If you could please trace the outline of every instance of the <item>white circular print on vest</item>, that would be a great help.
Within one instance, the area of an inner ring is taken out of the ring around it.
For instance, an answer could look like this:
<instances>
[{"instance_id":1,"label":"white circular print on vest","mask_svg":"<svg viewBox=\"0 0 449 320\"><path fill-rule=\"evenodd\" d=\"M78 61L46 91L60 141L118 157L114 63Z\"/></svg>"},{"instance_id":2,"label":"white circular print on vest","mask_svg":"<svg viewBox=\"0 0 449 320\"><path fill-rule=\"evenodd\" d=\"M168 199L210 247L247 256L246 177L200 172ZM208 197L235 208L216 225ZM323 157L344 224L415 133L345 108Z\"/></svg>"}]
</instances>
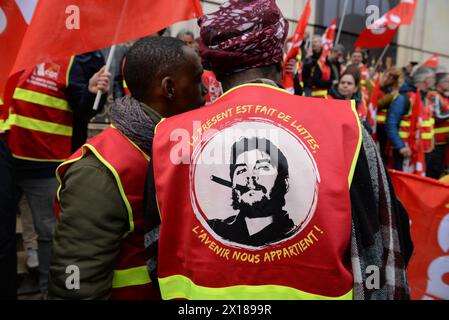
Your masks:
<instances>
[{"instance_id":1,"label":"white circular print on vest","mask_svg":"<svg viewBox=\"0 0 449 320\"><path fill-rule=\"evenodd\" d=\"M216 131L198 144L193 154L190 175L191 202L195 213L202 226L218 241L229 246L257 250L281 243L295 237L305 228L315 212L318 198L319 174L314 158L304 143L288 129L267 119L250 118L243 121L235 121L220 131Z\"/></svg>"}]
</instances>

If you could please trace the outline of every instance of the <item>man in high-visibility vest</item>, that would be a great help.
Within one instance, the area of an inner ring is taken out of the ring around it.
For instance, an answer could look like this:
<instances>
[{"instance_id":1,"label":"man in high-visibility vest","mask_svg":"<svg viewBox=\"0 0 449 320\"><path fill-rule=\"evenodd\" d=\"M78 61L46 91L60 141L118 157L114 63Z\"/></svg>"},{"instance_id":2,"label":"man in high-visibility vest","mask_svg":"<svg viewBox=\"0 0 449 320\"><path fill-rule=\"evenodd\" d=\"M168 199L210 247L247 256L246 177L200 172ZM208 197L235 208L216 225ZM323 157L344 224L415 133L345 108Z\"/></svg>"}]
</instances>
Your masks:
<instances>
[{"instance_id":1,"label":"man in high-visibility vest","mask_svg":"<svg viewBox=\"0 0 449 320\"><path fill-rule=\"evenodd\" d=\"M207 92L201 80L203 70L198 54L181 41L170 37L147 37L139 40L128 50L124 70L124 76L132 94L116 100L111 112L112 125L85 144L56 170L61 183L57 195L57 209L59 216L54 238L53 255L50 271L50 298L59 299L154 299L159 297L158 287L147 271L153 271L144 250L144 245L153 241L151 234L144 236L143 215L145 173L152 156L152 146L155 127L162 117L167 117L204 105L203 97ZM74 290L66 285L69 274L66 269L70 266L76 266L79 286Z\"/></svg>"},{"instance_id":2,"label":"man in high-visibility vest","mask_svg":"<svg viewBox=\"0 0 449 320\"><path fill-rule=\"evenodd\" d=\"M51 246L55 222L54 213L54 198L58 184L55 174L56 167L69 157L72 151L73 134L75 127L78 133L83 130L87 130L84 120L88 115L94 102L96 93L108 91L110 74L101 69L86 79L87 64L86 55L66 58L43 63L22 72L14 92L11 104L4 106L7 117L3 124L4 138L13 157L14 181L19 190L25 194L30 206L38 238L39 280L40 289L45 299L48 289L48 271L51 253ZM81 135L77 135L75 140L79 141Z\"/></svg>"},{"instance_id":3,"label":"man in high-visibility vest","mask_svg":"<svg viewBox=\"0 0 449 320\"><path fill-rule=\"evenodd\" d=\"M412 158L412 151L407 142L410 136L411 120L411 114L418 86L421 91L421 97L424 108L430 116L428 119L423 119L421 136L424 146L424 151L426 154L426 163L428 160L428 155L433 149L434 144L433 117L430 111L432 107L431 103L429 99L428 93L435 84L435 72L430 68L421 67L416 69L412 74L412 83L405 82L399 90L399 94L391 104L388 110L385 128L387 136L393 147L393 155L394 169L402 171L403 169L404 160Z\"/></svg>"},{"instance_id":4,"label":"man in high-visibility vest","mask_svg":"<svg viewBox=\"0 0 449 320\"><path fill-rule=\"evenodd\" d=\"M148 190L156 190L156 199L147 207L154 223L161 216L158 252L158 276L162 297L166 299L405 299L409 296L404 266L411 255L407 213L400 209L376 147L369 135L362 129L353 104L349 101L326 100L295 96L278 87L282 77L282 48L289 26L273 0L233 1L226 3L215 12L199 18L201 33L200 51L203 58L217 75L226 93L211 106L166 119L157 126L153 147L153 160L148 176ZM365 286L368 265L377 265L382 284L376 289ZM240 20L234 19L234 12L239 12ZM153 232L153 240L159 233Z\"/></svg>"}]
</instances>

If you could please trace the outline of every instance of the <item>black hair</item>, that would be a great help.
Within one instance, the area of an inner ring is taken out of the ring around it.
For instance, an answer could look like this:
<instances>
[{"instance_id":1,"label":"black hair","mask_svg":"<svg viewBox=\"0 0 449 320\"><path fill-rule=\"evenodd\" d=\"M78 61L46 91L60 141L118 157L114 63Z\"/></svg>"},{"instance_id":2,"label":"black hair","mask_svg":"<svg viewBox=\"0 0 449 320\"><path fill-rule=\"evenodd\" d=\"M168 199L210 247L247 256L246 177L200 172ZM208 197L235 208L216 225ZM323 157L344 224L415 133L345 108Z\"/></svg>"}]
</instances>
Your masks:
<instances>
[{"instance_id":1,"label":"black hair","mask_svg":"<svg viewBox=\"0 0 449 320\"><path fill-rule=\"evenodd\" d=\"M288 180L289 176L288 167L288 162L282 151L269 140L265 138L252 137L248 138L245 137L235 142L232 147L231 152L230 175L231 181L233 181L234 173L237 167L236 164L237 157L241 154L253 150L258 150L265 153L270 156L270 163L277 168L278 174L275 181L273 189L271 191L271 196L275 203L281 208L285 205L285 195L288 190ZM233 203L232 205L235 210L239 207L238 202L233 193Z\"/></svg>"},{"instance_id":2,"label":"black hair","mask_svg":"<svg viewBox=\"0 0 449 320\"><path fill-rule=\"evenodd\" d=\"M185 58L185 53L182 48L186 46L181 40L170 37L145 37L137 41L129 50L126 55L126 59L124 69L124 77L132 96L141 101L145 100L149 89L157 78L161 76L169 75L176 72L176 68Z\"/></svg>"}]
</instances>

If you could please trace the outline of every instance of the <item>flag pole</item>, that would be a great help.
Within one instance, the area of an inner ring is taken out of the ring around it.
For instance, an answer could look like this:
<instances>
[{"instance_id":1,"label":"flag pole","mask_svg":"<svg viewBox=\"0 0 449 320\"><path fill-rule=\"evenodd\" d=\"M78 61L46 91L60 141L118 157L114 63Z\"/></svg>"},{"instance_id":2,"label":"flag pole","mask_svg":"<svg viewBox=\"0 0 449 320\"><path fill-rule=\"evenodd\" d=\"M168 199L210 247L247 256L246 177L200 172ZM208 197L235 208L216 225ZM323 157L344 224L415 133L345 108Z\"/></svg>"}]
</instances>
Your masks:
<instances>
[{"instance_id":1,"label":"flag pole","mask_svg":"<svg viewBox=\"0 0 449 320\"><path fill-rule=\"evenodd\" d=\"M374 72L376 71L380 64L382 60L390 46L390 44L388 44L384 49L379 58L374 67Z\"/></svg>"},{"instance_id":2,"label":"flag pole","mask_svg":"<svg viewBox=\"0 0 449 320\"><path fill-rule=\"evenodd\" d=\"M339 27L335 44L339 44L340 37L342 29L343 24L345 19L346 11L348 3L348 0L345 0L343 11L343 13L341 17Z\"/></svg>"},{"instance_id":3,"label":"flag pole","mask_svg":"<svg viewBox=\"0 0 449 320\"><path fill-rule=\"evenodd\" d=\"M105 72L108 72L110 68L115 51L116 47L116 45L112 45L110 50L108 56L105 69ZM95 101L93 106L93 110L98 110L98 108L100 101L102 93L101 91L98 91L96 95Z\"/></svg>"}]
</instances>

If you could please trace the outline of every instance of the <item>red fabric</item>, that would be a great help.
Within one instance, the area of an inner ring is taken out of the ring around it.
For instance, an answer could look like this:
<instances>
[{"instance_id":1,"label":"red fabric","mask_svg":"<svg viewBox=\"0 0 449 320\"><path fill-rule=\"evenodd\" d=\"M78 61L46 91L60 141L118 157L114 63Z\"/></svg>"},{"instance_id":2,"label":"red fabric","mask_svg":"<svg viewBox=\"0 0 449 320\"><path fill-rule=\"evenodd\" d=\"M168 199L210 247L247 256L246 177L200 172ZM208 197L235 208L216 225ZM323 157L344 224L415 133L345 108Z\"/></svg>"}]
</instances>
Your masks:
<instances>
[{"instance_id":1,"label":"red fabric","mask_svg":"<svg viewBox=\"0 0 449 320\"><path fill-rule=\"evenodd\" d=\"M354 45L355 47L372 48L381 48L390 44L398 31L400 25L407 25L411 24L416 6L418 0L408 0L401 3L372 24L362 32Z\"/></svg>"},{"instance_id":2,"label":"red fabric","mask_svg":"<svg viewBox=\"0 0 449 320\"><path fill-rule=\"evenodd\" d=\"M323 50L321 55L321 59L324 61L329 53L330 53L333 47L334 42L336 34L336 24L337 20L335 19L334 19L325 31L322 38L322 46Z\"/></svg>"},{"instance_id":3,"label":"red fabric","mask_svg":"<svg viewBox=\"0 0 449 320\"><path fill-rule=\"evenodd\" d=\"M0 46L2 49L0 52L0 97L2 97L3 92L6 82L15 62L16 56L22 42L22 39L25 34L28 25L22 14L20 9L15 0L0 0L0 12L4 14L6 24L2 30L0 25ZM22 1L22 10L33 10L31 3L33 1L25 2ZM0 21L3 21L0 17Z\"/></svg>"},{"instance_id":4,"label":"red fabric","mask_svg":"<svg viewBox=\"0 0 449 320\"><path fill-rule=\"evenodd\" d=\"M291 95L276 89L254 84L247 84L230 91L208 108L203 108L167 119L158 125L154 142L154 167L156 191L162 222L159 243L159 256L158 277L163 278L177 274L186 276L197 285L215 288L237 285L280 285L326 296L339 296L351 290L353 283L348 257L351 221L348 176L360 136L356 118L348 101L315 99ZM211 172L229 180L229 151L233 141L224 142L228 133L240 132L237 126L246 125L252 132L262 134L257 127L260 123L275 132L285 132L290 138L280 136L276 146L288 156L290 177L289 186L290 200L286 199L286 208L291 207L288 213L292 217L299 212L314 212L301 209L298 200L307 198L308 176L313 170L304 169L298 177L293 167L305 168L307 161L292 163L294 154L299 154L307 150L316 163L320 178L319 186L316 190L317 202L316 209L307 223L299 222L303 229L283 242L267 244L249 249L236 242L227 242L211 230L206 220L213 214L226 211L231 202L231 191L225 186L216 186L210 179ZM297 256L289 249L317 226L321 231L318 242ZM195 161L212 150L205 151L212 136L218 141L215 149L223 153L225 162ZM170 134L174 129L187 130L189 139L174 142L169 140ZM194 122L201 121L204 132L191 127ZM304 149L296 148L292 140L304 141ZM229 250L228 258L217 253L216 249ZM213 205L208 209L204 207L213 193ZM205 167L205 175L196 175L196 171ZM300 180L305 183L300 188L293 186ZM208 192L203 198L205 202L199 200L204 191ZM316 121L316 114L320 114L320 121ZM311 135L319 148L310 140ZM180 149L188 153L180 155ZM201 185L208 190L196 188ZM276 111L267 113L269 108Z\"/></svg>"},{"instance_id":5,"label":"red fabric","mask_svg":"<svg viewBox=\"0 0 449 320\"><path fill-rule=\"evenodd\" d=\"M412 164L415 168L415 173L419 175L425 176L426 169L425 166L425 148L422 137L422 130L423 132L422 122L428 118L421 100L421 90L418 89L414 97L411 116L410 133L408 144L412 151Z\"/></svg>"},{"instance_id":6,"label":"red fabric","mask_svg":"<svg viewBox=\"0 0 449 320\"><path fill-rule=\"evenodd\" d=\"M221 85L219 81L217 80L215 75L212 71L206 70L205 69L202 76L202 80L208 91L207 95L204 98L206 102L206 106L212 103L216 100L223 94Z\"/></svg>"},{"instance_id":7,"label":"red fabric","mask_svg":"<svg viewBox=\"0 0 449 320\"><path fill-rule=\"evenodd\" d=\"M411 298L415 300L420 299L440 299L449 300L449 216L447 206L449 202L449 185L432 179L396 171L390 171L396 194L408 212L411 223L411 234L414 245L414 251L407 269L408 278L411 291Z\"/></svg>"},{"instance_id":8,"label":"red fabric","mask_svg":"<svg viewBox=\"0 0 449 320\"><path fill-rule=\"evenodd\" d=\"M267 66L280 62L283 58L283 49L288 30L288 22L283 16L274 0L251 0L247 1L235 0L230 0L219 7L218 11L202 16L198 21L201 31L200 52L203 59L218 76L222 74L230 74L253 68Z\"/></svg>"},{"instance_id":9,"label":"red fabric","mask_svg":"<svg viewBox=\"0 0 449 320\"><path fill-rule=\"evenodd\" d=\"M438 54L434 54L427 60L420 65L420 67L426 67L437 68L439 65L439 56Z\"/></svg>"},{"instance_id":10,"label":"red fabric","mask_svg":"<svg viewBox=\"0 0 449 320\"><path fill-rule=\"evenodd\" d=\"M198 17L202 14L200 5L198 0L154 0L150 3L146 0L135 0L131 1L125 0L108 1L74 0L46 0L39 1L31 23L26 33L14 66L14 72L31 67L41 62L91 51L152 34L180 20L188 20ZM75 6L79 8L80 28L71 30L67 28L66 21L71 21L70 16L72 12L66 13L66 8Z\"/></svg>"},{"instance_id":11,"label":"red fabric","mask_svg":"<svg viewBox=\"0 0 449 320\"><path fill-rule=\"evenodd\" d=\"M133 215L134 231L121 241L120 249L115 266L116 271L135 267L146 266L146 261L144 253L144 233L143 210L143 192L145 185L145 175L141 174L146 171L148 166L148 162L139 150L131 144L131 142L116 129L112 128L108 128L87 142L96 149L103 158L107 162L116 170L120 178L125 195L131 206ZM125 300L130 299L134 300L153 299L158 297L157 289L153 283L146 285L126 287L112 290L112 299L116 299ZM64 164L57 168L57 173L62 179L69 166L74 163ZM72 155L69 159L74 159L78 157L82 154L82 148L86 148L87 153L89 153L87 147L83 146ZM55 211L59 214L59 203L57 203Z\"/></svg>"},{"instance_id":12,"label":"red fabric","mask_svg":"<svg viewBox=\"0 0 449 320\"><path fill-rule=\"evenodd\" d=\"M376 118L377 114L378 103L380 91L380 79L378 78L375 82L374 88L371 95L368 105L368 113L367 118L370 124L373 131L373 135L375 135L377 131L377 122Z\"/></svg>"},{"instance_id":13,"label":"red fabric","mask_svg":"<svg viewBox=\"0 0 449 320\"><path fill-rule=\"evenodd\" d=\"M69 157L71 153L71 136L36 131L17 126L14 121L10 121L11 126L7 138L7 142L11 151L14 156L22 157L41 160L56 160L63 161ZM67 75L69 71L70 59L62 59L49 63L42 63L33 68L22 72L17 84L17 88L24 89L60 99L66 100ZM17 99L13 99L9 109L11 114L30 118L67 126L72 128L73 122L73 114L71 110L61 110L39 104Z\"/></svg>"},{"instance_id":14,"label":"red fabric","mask_svg":"<svg viewBox=\"0 0 449 320\"><path fill-rule=\"evenodd\" d=\"M310 17L311 11L311 7L310 0L308 0L305 7L297 26L294 34L292 38L292 46L284 60L283 77L283 87L287 90L291 92L294 90L294 83L293 79L295 74L285 72L286 63L290 60L296 58L300 52L300 48L303 40L305 31Z\"/></svg>"}]
</instances>

